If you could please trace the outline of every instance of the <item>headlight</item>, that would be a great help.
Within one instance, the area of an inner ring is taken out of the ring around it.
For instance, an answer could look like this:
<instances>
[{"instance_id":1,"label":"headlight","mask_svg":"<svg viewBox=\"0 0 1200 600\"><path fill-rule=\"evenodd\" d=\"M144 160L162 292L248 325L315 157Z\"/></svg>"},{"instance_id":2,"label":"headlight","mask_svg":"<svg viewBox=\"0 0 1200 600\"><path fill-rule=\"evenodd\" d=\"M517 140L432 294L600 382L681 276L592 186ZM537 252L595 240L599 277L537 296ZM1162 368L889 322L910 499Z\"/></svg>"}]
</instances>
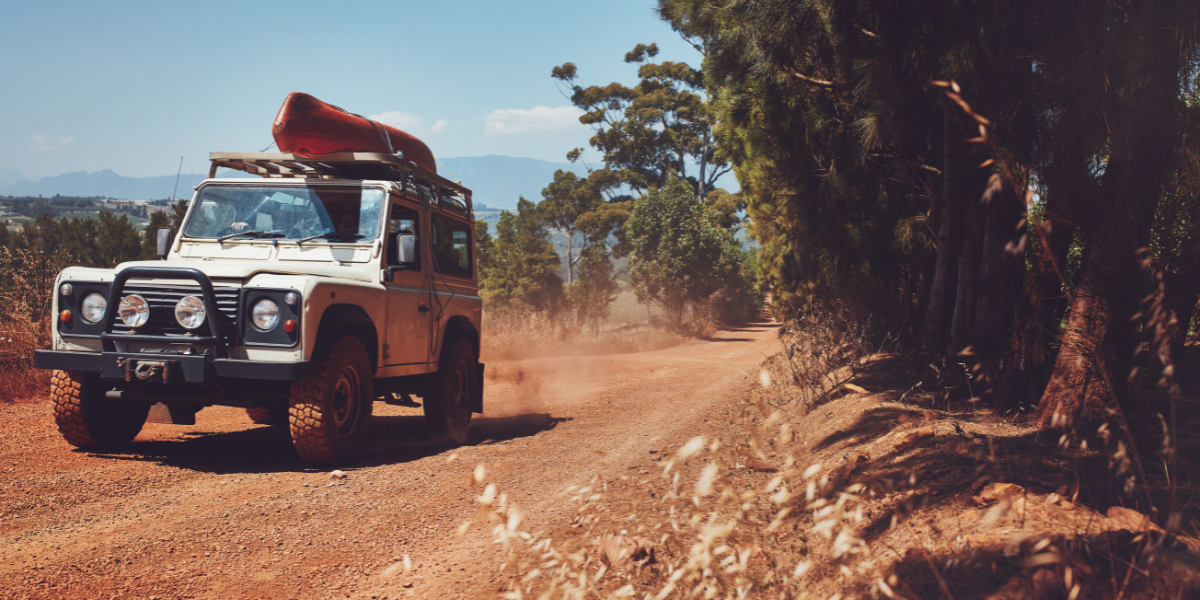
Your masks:
<instances>
[{"instance_id":1,"label":"headlight","mask_svg":"<svg viewBox=\"0 0 1200 600\"><path fill-rule=\"evenodd\" d=\"M175 309L175 318L179 324L188 329L195 329L199 327L204 323L206 315L204 304L202 300L193 296L186 296L177 303Z\"/></svg>"},{"instance_id":2,"label":"headlight","mask_svg":"<svg viewBox=\"0 0 1200 600\"><path fill-rule=\"evenodd\" d=\"M106 297L102 294L93 292L84 298L80 309L81 315L84 320L89 323L97 323L103 318L106 308Z\"/></svg>"},{"instance_id":3,"label":"headlight","mask_svg":"<svg viewBox=\"0 0 1200 600\"><path fill-rule=\"evenodd\" d=\"M273 329L279 323L279 307L272 299L265 298L258 301L252 308L252 320L256 327L264 331Z\"/></svg>"},{"instance_id":4,"label":"headlight","mask_svg":"<svg viewBox=\"0 0 1200 600\"><path fill-rule=\"evenodd\" d=\"M68 296L72 295L73 291L73 286L69 283L65 283L60 286L60 294L64 296Z\"/></svg>"},{"instance_id":5,"label":"headlight","mask_svg":"<svg viewBox=\"0 0 1200 600\"><path fill-rule=\"evenodd\" d=\"M123 297L118 308L118 315L122 321L128 326L136 328L142 326L148 321L149 315L149 306L147 301L139 295L136 294Z\"/></svg>"}]
</instances>

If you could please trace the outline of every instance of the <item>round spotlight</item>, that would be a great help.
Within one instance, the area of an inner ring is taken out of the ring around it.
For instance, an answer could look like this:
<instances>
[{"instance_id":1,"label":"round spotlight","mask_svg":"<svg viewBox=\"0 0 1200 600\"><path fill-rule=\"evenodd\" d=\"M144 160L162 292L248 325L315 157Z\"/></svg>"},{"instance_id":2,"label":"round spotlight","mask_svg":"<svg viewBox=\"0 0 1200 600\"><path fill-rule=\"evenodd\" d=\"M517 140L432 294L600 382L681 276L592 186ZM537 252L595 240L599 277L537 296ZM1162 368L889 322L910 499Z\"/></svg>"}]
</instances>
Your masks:
<instances>
[{"instance_id":1,"label":"round spotlight","mask_svg":"<svg viewBox=\"0 0 1200 600\"><path fill-rule=\"evenodd\" d=\"M128 326L136 328L145 325L149 318L149 304L142 296L135 294L123 297L118 308L118 315L122 321Z\"/></svg>"},{"instance_id":2,"label":"round spotlight","mask_svg":"<svg viewBox=\"0 0 1200 600\"><path fill-rule=\"evenodd\" d=\"M268 298L263 298L256 303L252 309L252 320L255 326L261 330L267 331L272 329L279 323L279 308L276 302Z\"/></svg>"},{"instance_id":3,"label":"round spotlight","mask_svg":"<svg viewBox=\"0 0 1200 600\"><path fill-rule=\"evenodd\" d=\"M179 324L188 329L195 329L201 326L205 322L206 314L204 302L199 298L192 296L186 296L176 303L175 310L175 318Z\"/></svg>"},{"instance_id":4,"label":"round spotlight","mask_svg":"<svg viewBox=\"0 0 1200 600\"><path fill-rule=\"evenodd\" d=\"M299 295L294 292L289 292L284 296L285 303L291 306L295 306L299 300Z\"/></svg>"},{"instance_id":5,"label":"round spotlight","mask_svg":"<svg viewBox=\"0 0 1200 600\"><path fill-rule=\"evenodd\" d=\"M73 291L73 287L70 283L65 283L60 286L60 294L64 296L68 296L72 295Z\"/></svg>"},{"instance_id":6,"label":"round spotlight","mask_svg":"<svg viewBox=\"0 0 1200 600\"><path fill-rule=\"evenodd\" d=\"M97 323L102 319L106 310L106 298L102 294L93 292L85 297L80 307L81 318L88 323Z\"/></svg>"}]
</instances>

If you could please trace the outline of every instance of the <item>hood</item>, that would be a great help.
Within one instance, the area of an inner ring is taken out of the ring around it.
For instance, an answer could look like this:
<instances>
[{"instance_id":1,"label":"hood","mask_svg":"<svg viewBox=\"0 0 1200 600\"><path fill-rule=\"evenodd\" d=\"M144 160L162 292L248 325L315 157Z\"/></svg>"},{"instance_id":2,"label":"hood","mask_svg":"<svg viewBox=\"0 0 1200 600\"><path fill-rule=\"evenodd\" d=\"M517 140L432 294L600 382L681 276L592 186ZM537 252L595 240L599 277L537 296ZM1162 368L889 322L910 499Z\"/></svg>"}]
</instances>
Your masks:
<instances>
[{"instance_id":1,"label":"hood","mask_svg":"<svg viewBox=\"0 0 1200 600\"><path fill-rule=\"evenodd\" d=\"M278 274L301 275L347 279L361 281L371 281L369 274L361 265L356 267L336 266L325 263L278 261L170 261L153 260L128 262L117 265L116 272L132 267L168 267L193 268L201 271L211 278L222 279L239 279L246 280L258 274Z\"/></svg>"}]
</instances>

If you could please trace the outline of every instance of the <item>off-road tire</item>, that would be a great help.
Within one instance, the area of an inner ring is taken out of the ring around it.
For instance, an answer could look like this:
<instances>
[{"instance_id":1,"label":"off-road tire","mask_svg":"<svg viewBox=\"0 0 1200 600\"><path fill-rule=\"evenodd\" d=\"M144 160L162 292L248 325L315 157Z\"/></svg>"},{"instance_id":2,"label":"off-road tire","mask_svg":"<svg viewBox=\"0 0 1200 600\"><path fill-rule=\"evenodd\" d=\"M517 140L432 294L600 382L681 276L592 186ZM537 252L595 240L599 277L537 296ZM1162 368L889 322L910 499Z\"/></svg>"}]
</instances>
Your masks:
<instances>
[{"instance_id":1,"label":"off-road tire","mask_svg":"<svg viewBox=\"0 0 1200 600\"><path fill-rule=\"evenodd\" d=\"M289 410L285 407L251 407L246 409L247 415L253 423L257 424L274 426L281 425L287 425L289 422Z\"/></svg>"},{"instance_id":2,"label":"off-road tire","mask_svg":"<svg viewBox=\"0 0 1200 600\"><path fill-rule=\"evenodd\" d=\"M477 358L469 341L463 337L453 342L432 381L423 403L426 427L430 433L436 435L445 434L454 442L460 444L467 440L467 432L472 413L471 400L476 384L476 372Z\"/></svg>"},{"instance_id":3,"label":"off-road tire","mask_svg":"<svg viewBox=\"0 0 1200 600\"><path fill-rule=\"evenodd\" d=\"M54 370L51 379L51 398L54 405L55 419L58 429L67 442L79 448L97 450L118 448L131 442L142 428L151 407L149 403L110 401L105 398L103 386L97 375L76 371Z\"/></svg>"},{"instance_id":4,"label":"off-road tire","mask_svg":"<svg viewBox=\"0 0 1200 600\"><path fill-rule=\"evenodd\" d=\"M289 413L290 432L296 449L301 458L307 462L319 464L333 464L346 460L360 451L365 441L374 398L374 386L372 369L366 350L356 337L347 336L339 339L323 357L313 362L305 378L292 382L290 390Z\"/></svg>"}]
</instances>

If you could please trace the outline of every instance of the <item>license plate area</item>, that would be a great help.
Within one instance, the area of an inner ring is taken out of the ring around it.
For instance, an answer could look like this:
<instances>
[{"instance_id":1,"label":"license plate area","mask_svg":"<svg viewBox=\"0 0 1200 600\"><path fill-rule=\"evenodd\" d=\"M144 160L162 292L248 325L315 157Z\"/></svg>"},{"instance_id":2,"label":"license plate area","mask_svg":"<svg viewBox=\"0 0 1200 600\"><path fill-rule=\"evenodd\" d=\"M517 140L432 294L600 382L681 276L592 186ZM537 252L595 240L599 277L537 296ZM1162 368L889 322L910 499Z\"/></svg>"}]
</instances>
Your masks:
<instances>
[{"instance_id":1,"label":"license plate area","mask_svg":"<svg viewBox=\"0 0 1200 600\"><path fill-rule=\"evenodd\" d=\"M172 382L172 375L178 375L178 362L170 360L153 359L119 358L118 363L124 370L125 381L155 382L167 384Z\"/></svg>"}]
</instances>

